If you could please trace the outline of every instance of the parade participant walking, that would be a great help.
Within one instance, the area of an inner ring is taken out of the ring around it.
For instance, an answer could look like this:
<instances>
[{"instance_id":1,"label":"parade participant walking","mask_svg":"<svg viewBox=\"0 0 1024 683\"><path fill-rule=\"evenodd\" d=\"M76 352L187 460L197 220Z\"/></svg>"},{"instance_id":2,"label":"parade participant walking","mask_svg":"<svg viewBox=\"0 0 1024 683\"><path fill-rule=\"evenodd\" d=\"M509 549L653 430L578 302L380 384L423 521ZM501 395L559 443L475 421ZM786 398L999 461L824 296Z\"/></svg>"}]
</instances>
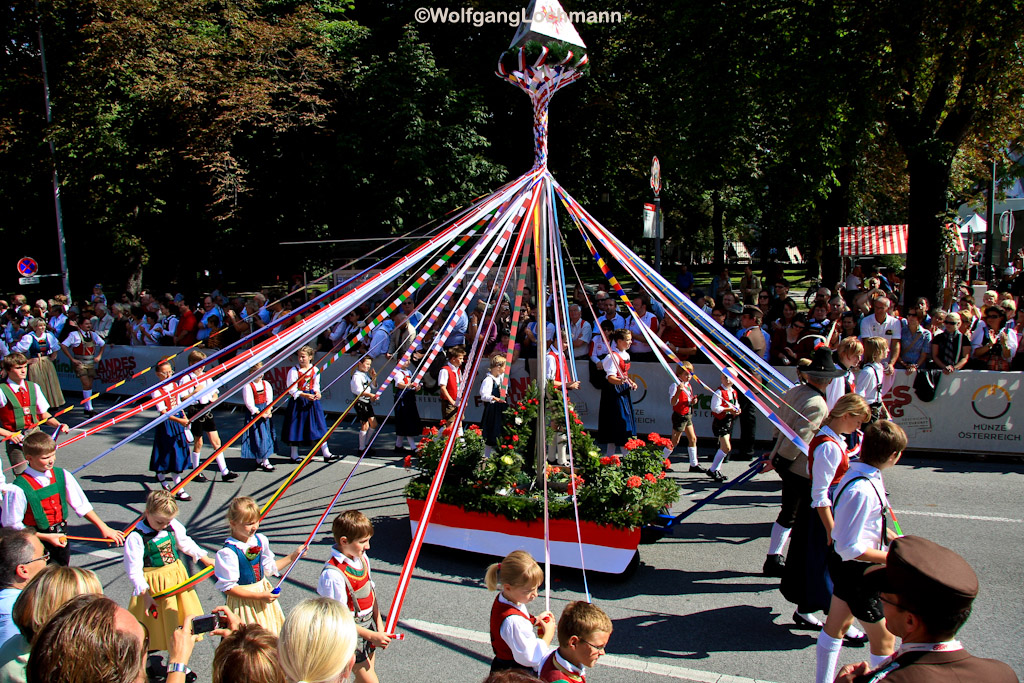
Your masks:
<instances>
[{"instance_id":1,"label":"parade participant walking","mask_svg":"<svg viewBox=\"0 0 1024 683\"><path fill-rule=\"evenodd\" d=\"M251 497L239 497L232 500L228 508L227 519L231 534L215 557L215 573L217 580L217 589L226 594L227 607L245 623L258 623L274 634L278 634L284 621L284 616L267 576L278 576L280 570L292 564L305 550L301 546L285 557L277 558L271 550L266 536L257 532L260 524L260 509Z\"/></svg>"},{"instance_id":2,"label":"parade participant walking","mask_svg":"<svg viewBox=\"0 0 1024 683\"><path fill-rule=\"evenodd\" d=\"M480 401L484 404L483 415L481 420L482 436L485 443L484 458L488 458L497 446L504 424L504 410L507 404L502 391L502 379L506 365L506 358L500 354L493 356L490 360L489 373L484 378L481 383L479 394Z\"/></svg>"},{"instance_id":3,"label":"parade participant walking","mask_svg":"<svg viewBox=\"0 0 1024 683\"><path fill-rule=\"evenodd\" d=\"M303 346L297 353L298 364L288 370L286 381L291 397L285 416L283 438L290 446L290 458L294 463L302 460L298 453L298 446L320 441L327 432L326 421L321 403L320 380L320 371L313 363L315 351L311 346ZM325 440L319 447L325 462L334 462L337 458L330 451Z\"/></svg>"},{"instance_id":4,"label":"parade participant walking","mask_svg":"<svg viewBox=\"0 0 1024 683\"><path fill-rule=\"evenodd\" d=\"M187 434L188 421L177 408L178 402L177 396L173 391L173 383L167 384L173 373L173 369L169 361L164 361L157 364L155 374L161 384L150 396L157 401L156 408L161 415L170 414L168 418L154 429L150 466L162 488L169 491L172 487L172 483L166 481L166 474L173 473L173 486L177 486L181 481L181 473L189 466L190 452ZM174 495L179 500L188 501L192 498L183 488Z\"/></svg>"},{"instance_id":5,"label":"parade participant walking","mask_svg":"<svg viewBox=\"0 0 1024 683\"><path fill-rule=\"evenodd\" d=\"M272 385L264 379L264 375L260 373L253 381L246 384L242 391L243 402L249 414L249 420L259 417L242 435L240 441L241 459L252 461L258 469L272 473L275 469L268 458L276 452L276 439L272 419L272 405L274 398L274 391ZM253 370L261 369L264 363L258 362L253 366Z\"/></svg>"},{"instance_id":6,"label":"parade participant walking","mask_svg":"<svg viewBox=\"0 0 1024 683\"><path fill-rule=\"evenodd\" d=\"M22 442L27 436L39 431L38 425L44 423L51 427L59 429L61 433L67 433L69 428L55 419L49 412L49 406L39 385L26 379L28 368L28 360L23 354L16 352L5 357L2 365L8 379L0 385L0 437L5 440L7 454L15 474L21 474L25 469L25 457L22 450Z\"/></svg>"},{"instance_id":7,"label":"parade participant walking","mask_svg":"<svg viewBox=\"0 0 1024 683\"><path fill-rule=\"evenodd\" d=\"M833 681L844 635L856 617L868 635L870 646L870 664L878 667L894 650L894 637L887 631L879 593L866 585L864 573L873 564L885 564L890 536L887 526L889 506L881 472L897 464L907 444L906 433L894 423L882 419L866 428L859 461L853 463L838 484L832 502L834 525L831 535L833 543L828 565L833 584L833 594L827 620L818 637L815 683L829 683Z\"/></svg>"},{"instance_id":8,"label":"parade participant walking","mask_svg":"<svg viewBox=\"0 0 1024 683\"><path fill-rule=\"evenodd\" d=\"M711 403L712 420L712 434L718 438L719 448L715 455L711 466L707 472L708 476L717 482L723 482L727 479L721 471L721 466L731 449L731 440L734 418L742 413L737 400L738 393L732 386L731 369L724 367L719 388L713 392Z\"/></svg>"},{"instance_id":9,"label":"parade participant walking","mask_svg":"<svg viewBox=\"0 0 1024 683\"><path fill-rule=\"evenodd\" d=\"M603 610L589 602L573 601L564 608L557 626L558 648L550 654L541 667L539 674L541 680L547 683L566 681L573 683L586 683L586 668L593 668L600 656L605 653L613 628L611 620Z\"/></svg>"},{"instance_id":10,"label":"parade participant walking","mask_svg":"<svg viewBox=\"0 0 1024 683\"><path fill-rule=\"evenodd\" d=\"M414 451L422 434L422 421L419 414L416 400L419 384L412 382L412 377L408 370L408 360L403 357L400 361L394 375L393 391L395 392L395 427L396 439L395 452L402 452L402 439L406 440L408 444L406 450Z\"/></svg>"},{"instance_id":11,"label":"parade participant walking","mask_svg":"<svg viewBox=\"0 0 1024 683\"><path fill-rule=\"evenodd\" d=\"M850 459L845 436L859 429L870 417L870 408L861 396L851 393L842 397L825 419L808 447L808 464L811 486L810 506L798 510L780 589L786 599L798 606L793 616L794 622L816 628L821 626L820 619L807 617L818 611L827 611L830 605L833 585L826 565L831 544L831 532L834 525L830 495L849 468ZM863 639L863 634L858 633L858 639Z\"/></svg>"},{"instance_id":12,"label":"parade participant walking","mask_svg":"<svg viewBox=\"0 0 1024 683\"><path fill-rule=\"evenodd\" d=\"M358 638L353 672L358 683L375 683L379 680L374 667L375 649L386 649L392 639L386 634L366 552L370 549L370 540L374 533L372 522L359 510L349 510L339 514L332 523L332 533L334 544L331 549L331 556L324 565L318 581L317 592L321 597L333 599L346 606L353 614Z\"/></svg>"},{"instance_id":13,"label":"parade participant walking","mask_svg":"<svg viewBox=\"0 0 1024 683\"><path fill-rule=\"evenodd\" d=\"M1009 666L997 660L976 657L967 652L955 636L969 617L979 589L978 578L966 560L954 551L918 536L904 536L893 541L883 567L865 573L865 586L879 593L887 630L902 640L901 645L891 658L874 667L868 662L845 666L839 671L838 683L956 683L966 681L983 681L987 683L1017 683L1018 678Z\"/></svg>"},{"instance_id":14,"label":"parade participant walking","mask_svg":"<svg viewBox=\"0 0 1024 683\"><path fill-rule=\"evenodd\" d=\"M869 337L863 340L864 350L863 366L856 378L856 391L865 398L871 408L871 422L877 421L880 417L884 406L882 398L884 393L883 382L885 371L883 362L887 348L886 340L880 337Z\"/></svg>"},{"instance_id":15,"label":"parade participant walking","mask_svg":"<svg viewBox=\"0 0 1024 683\"><path fill-rule=\"evenodd\" d=\"M535 674L553 650L550 645L555 629L552 612L543 612L535 619L529 613L526 605L536 598L544 577L543 570L527 551L518 550L512 552L499 563L491 564L486 571L485 584L489 591L500 591L493 602L490 615L490 641L495 655L491 664L491 672L513 669Z\"/></svg>"},{"instance_id":16,"label":"parade participant walking","mask_svg":"<svg viewBox=\"0 0 1024 683\"><path fill-rule=\"evenodd\" d=\"M199 394L200 398L185 409L194 439L191 458L193 469L199 465L204 435L208 438L215 452L221 448L221 442L212 410L208 410L202 417L194 419L199 412L217 400L219 392L215 389L208 391L211 381L201 379L205 373L205 369L200 367L183 376L179 382L179 387L194 383L191 387L183 390L179 395L179 400L183 400L195 394ZM237 473L231 472L228 468L222 452L216 456L216 463L223 481L230 482L238 477ZM188 356L189 366L193 366L206 359L206 353L194 349ZM204 482L209 480L202 472L195 477L196 481Z\"/></svg>"},{"instance_id":17,"label":"parade participant walking","mask_svg":"<svg viewBox=\"0 0 1024 683\"><path fill-rule=\"evenodd\" d=\"M684 361L675 367L676 381L669 387L669 399L672 410L672 423L671 446L665 446L665 454L666 458L670 457L684 434L687 439L687 450L690 473L706 473L705 469L699 465L697 450L697 440L691 414L692 408L696 406L699 400L692 388L690 382L693 375L693 366L689 361Z\"/></svg>"},{"instance_id":18,"label":"parade participant walking","mask_svg":"<svg viewBox=\"0 0 1024 683\"><path fill-rule=\"evenodd\" d=\"M764 575L782 578L785 564L782 553L800 509L810 506L810 483L806 456L783 434L779 432L773 451L762 471L775 470L782 480L781 509L772 529L768 553L763 566ZM783 394L778 415L779 419L794 431L805 443L809 443L828 413L825 391L832 380L843 375L845 371L835 365L828 348L818 348L810 365L801 370L807 382L792 387Z\"/></svg>"},{"instance_id":19,"label":"parade participant walking","mask_svg":"<svg viewBox=\"0 0 1024 683\"><path fill-rule=\"evenodd\" d=\"M375 394L376 371L372 368L372 358L366 356L357 362L351 376L350 383L350 390L355 398L355 408L356 418L360 425L358 440L359 452L370 456L374 456L374 450L368 447L372 435L370 430L376 430L377 424L373 408L373 403L376 399Z\"/></svg>"},{"instance_id":20,"label":"parade participant walking","mask_svg":"<svg viewBox=\"0 0 1024 683\"><path fill-rule=\"evenodd\" d=\"M56 356L60 347L55 335L46 331L46 322L41 318L35 318L30 325L30 333L23 335L13 350L23 353L28 360L28 378L39 386L50 406L57 407L64 404L65 398L61 390L53 360ZM91 413L91 404L88 409ZM72 332L72 336L78 333Z\"/></svg>"},{"instance_id":21,"label":"parade participant walking","mask_svg":"<svg viewBox=\"0 0 1024 683\"><path fill-rule=\"evenodd\" d=\"M636 435L636 422L630 392L637 388L637 384L629 377L630 361L628 350L632 342L632 335L628 330L620 328L613 331L609 337L609 343L612 349L603 360L602 365L606 380L602 391L599 412L599 423L596 440L607 444L607 456L613 455L617 446L622 447L630 439Z\"/></svg>"},{"instance_id":22,"label":"parade participant walking","mask_svg":"<svg viewBox=\"0 0 1024 683\"><path fill-rule=\"evenodd\" d=\"M124 568L133 590L128 609L147 630L149 637L149 651L169 650L173 631L187 623L190 617L203 615L203 609L195 590L184 591L176 595L155 600L152 596L188 580L188 573L180 558L182 553L208 567L214 564L213 559L187 535L186 529L177 519L179 508L173 497L167 491L157 490L148 494L143 518L125 540L124 551Z\"/></svg>"},{"instance_id":23,"label":"parade participant walking","mask_svg":"<svg viewBox=\"0 0 1024 683\"><path fill-rule=\"evenodd\" d=\"M461 346L455 346L447 350L448 362L439 372L437 381L441 398L441 410L442 420L449 424L453 423L458 412L458 401L461 394L463 381L460 371L466 356L465 348ZM458 435L462 435L461 423L453 431Z\"/></svg>"}]
</instances>

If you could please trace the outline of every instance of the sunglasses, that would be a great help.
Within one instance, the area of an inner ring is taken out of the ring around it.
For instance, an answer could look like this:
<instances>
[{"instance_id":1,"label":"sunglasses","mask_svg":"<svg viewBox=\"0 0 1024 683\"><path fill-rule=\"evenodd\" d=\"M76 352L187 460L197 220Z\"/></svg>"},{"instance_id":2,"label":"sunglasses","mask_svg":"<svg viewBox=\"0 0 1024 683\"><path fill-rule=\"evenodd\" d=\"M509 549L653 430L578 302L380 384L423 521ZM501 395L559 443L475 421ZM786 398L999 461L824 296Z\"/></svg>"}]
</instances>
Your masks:
<instances>
[{"instance_id":1,"label":"sunglasses","mask_svg":"<svg viewBox=\"0 0 1024 683\"><path fill-rule=\"evenodd\" d=\"M956 325L960 324L956 321L946 320L948 321L944 321L944 324L947 325Z\"/></svg>"},{"instance_id":2,"label":"sunglasses","mask_svg":"<svg viewBox=\"0 0 1024 683\"><path fill-rule=\"evenodd\" d=\"M580 641L586 644L595 651L605 654L607 645L603 646L597 646L587 641L580 639Z\"/></svg>"}]
</instances>

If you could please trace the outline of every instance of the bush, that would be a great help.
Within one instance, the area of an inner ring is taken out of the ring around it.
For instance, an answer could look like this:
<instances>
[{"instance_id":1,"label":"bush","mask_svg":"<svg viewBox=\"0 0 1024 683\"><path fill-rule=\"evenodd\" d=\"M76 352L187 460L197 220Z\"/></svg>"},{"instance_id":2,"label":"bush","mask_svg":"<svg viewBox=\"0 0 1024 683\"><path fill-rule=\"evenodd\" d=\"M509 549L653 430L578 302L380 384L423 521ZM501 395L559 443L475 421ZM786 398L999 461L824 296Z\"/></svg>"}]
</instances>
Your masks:
<instances>
[{"instance_id":1,"label":"bush","mask_svg":"<svg viewBox=\"0 0 1024 683\"><path fill-rule=\"evenodd\" d=\"M635 438L626 444L624 455L602 456L569 403L568 411L574 468L547 465L545 471L548 482L548 508L550 518L574 518L572 495L576 495L581 520L624 527L637 527L654 521L661 510L678 500L678 487L666 474L669 464L662 454L668 440L652 432L647 441ZM536 385L531 384L524 399L506 408L504 431L499 445L487 460L483 458L484 444L479 426L470 425L454 448L439 495L439 501L469 510L499 514L513 520L533 520L543 516L543 488L536 483L534 428L539 407ZM424 500L452 430L443 421L440 427L426 428L415 455L406 457L406 466L418 469L420 474L407 484L405 492L409 498ZM549 447L565 434L565 409L561 395L551 388L547 400Z\"/></svg>"}]
</instances>

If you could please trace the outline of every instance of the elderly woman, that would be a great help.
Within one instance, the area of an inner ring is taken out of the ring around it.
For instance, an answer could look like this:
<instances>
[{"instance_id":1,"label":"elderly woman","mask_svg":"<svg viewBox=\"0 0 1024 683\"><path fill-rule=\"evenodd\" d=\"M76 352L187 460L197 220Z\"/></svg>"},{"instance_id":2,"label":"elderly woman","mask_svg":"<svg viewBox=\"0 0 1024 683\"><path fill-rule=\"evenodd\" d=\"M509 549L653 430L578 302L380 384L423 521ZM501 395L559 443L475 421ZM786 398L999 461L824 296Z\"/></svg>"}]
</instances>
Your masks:
<instances>
[{"instance_id":1,"label":"elderly woman","mask_svg":"<svg viewBox=\"0 0 1024 683\"><path fill-rule=\"evenodd\" d=\"M1000 371L1006 371L1010 369L1011 360L1017 351L1017 335L1013 330L1006 327L1006 315L1004 309L996 305L990 305L985 310L984 324L979 324L971 339L972 357L975 368Z\"/></svg>"}]
</instances>

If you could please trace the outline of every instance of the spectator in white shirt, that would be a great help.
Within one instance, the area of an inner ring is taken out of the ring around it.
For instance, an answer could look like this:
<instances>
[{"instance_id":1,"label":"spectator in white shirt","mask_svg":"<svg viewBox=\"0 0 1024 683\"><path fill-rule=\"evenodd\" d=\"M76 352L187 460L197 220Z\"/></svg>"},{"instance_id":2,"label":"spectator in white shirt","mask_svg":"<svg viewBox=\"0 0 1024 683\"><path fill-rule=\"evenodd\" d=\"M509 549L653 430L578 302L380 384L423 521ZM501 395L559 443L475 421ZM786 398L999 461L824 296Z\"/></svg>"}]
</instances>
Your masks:
<instances>
[{"instance_id":1,"label":"spectator in white shirt","mask_svg":"<svg viewBox=\"0 0 1024 683\"><path fill-rule=\"evenodd\" d=\"M889 314L890 300L885 297L879 297L872 302L873 314L865 317L861 322L860 338L880 337L886 340L889 350L887 358L882 361L884 371L887 375L892 374L895 361L899 358L902 332L902 326L899 319Z\"/></svg>"}]
</instances>

